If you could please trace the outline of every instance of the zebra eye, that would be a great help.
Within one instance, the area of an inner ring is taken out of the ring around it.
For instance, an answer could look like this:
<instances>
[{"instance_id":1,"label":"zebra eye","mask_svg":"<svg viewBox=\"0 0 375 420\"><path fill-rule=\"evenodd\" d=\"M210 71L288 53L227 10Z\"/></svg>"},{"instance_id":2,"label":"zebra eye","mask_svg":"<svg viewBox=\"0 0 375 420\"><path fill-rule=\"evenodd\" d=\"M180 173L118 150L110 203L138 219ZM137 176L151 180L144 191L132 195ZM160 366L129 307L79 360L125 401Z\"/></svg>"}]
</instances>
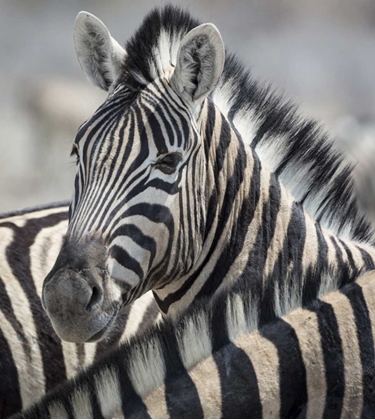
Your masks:
<instances>
[{"instance_id":1,"label":"zebra eye","mask_svg":"<svg viewBox=\"0 0 375 420\"><path fill-rule=\"evenodd\" d=\"M178 165L182 159L181 153L175 152L167 155L162 158L154 165L164 173L166 174L170 174L174 173Z\"/></svg>"}]
</instances>

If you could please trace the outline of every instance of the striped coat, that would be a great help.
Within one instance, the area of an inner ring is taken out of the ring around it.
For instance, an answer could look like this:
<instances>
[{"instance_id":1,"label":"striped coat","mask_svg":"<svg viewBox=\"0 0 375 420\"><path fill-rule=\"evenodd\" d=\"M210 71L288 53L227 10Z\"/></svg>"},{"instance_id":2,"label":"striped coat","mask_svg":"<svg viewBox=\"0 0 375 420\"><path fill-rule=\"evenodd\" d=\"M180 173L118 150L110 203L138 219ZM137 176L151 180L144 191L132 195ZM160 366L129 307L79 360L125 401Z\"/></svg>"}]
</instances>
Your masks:
<instances>
[{"instance_id":1,"label":"striped coat","mask_svg":"<svg viewBox=\"0 0 375 420\"><path fill-rule=\"evenodd\" d=\"M362 277L340 290L322 296L303 309L296 309L285 316L262 326L256 331L259 306L246 288L233 287L230 292L219 297L211 309L203 307L187 314L175 325L167 322L153 329L143 338L135 338L90 368L85 373L44 398L40 403L22 414L24 418L114 418L259 418L299 417L306 418L374 417L375 413L375 271Z\"/></svg>"},{"instance_id":2,"label":"striped coat","mask_svg":"<svg viewBox=\"0 0 375 420\"><path fill-rule=\"evenodd\" d=\"M0 417L4 418L13 414L17 411L28 406L54 387L73 375L96 359L108 349L133 334L144 330L153 323L158 312L152 296L148 295L123 313L112 335L100 344L78 344L61 342L54 332L46 315L40 304L40 298L43 279L52 266L61 246L67 227L68 208L66 203L56 203L51 205L0 216L0 374Z\"/></svg>"},{"instance_id":3,"label":"striped coat","mask_svg":"<svg viewBox=\"0 0 375 420\"><path fill-rule=\"evenodd\" d=\"M276 289L281 295L284 288L295 287L290 305L295 308L310 303L322 291L336 290L359 272L375 268L375 235L371 225L358 208L357 198L353 192L352 168L335 149L332 141L320 130L315 122L302 119L292 105L255 80L233 55L224 53L225 48L217 28L210 24L200 24L188 13L178 8L167 6L149 13L123 49L113 38L100 20L84 11L77 16L74 35L76 50L80 64L89 79L109 93L106 101L79 129L71 150L78 160L67 238L53 268L45 279L43 302L57 334L67 341L83 342L100 336L110 330L120 308L131 303L148 291L153 290L159 307L165 315L175 317L200 300L212 297L231 284L246 278L256 293L264 296L265 311L271 316L285 315L278 303L280 296L270 299ZM323 276L315 277L315 282L299 280L326 268L334 272L333 281L324 281ZM293 285L285 283L289 271L293 271L297 280ZM276 281L267 282L269 276Z\"/></svg>"}]
</instances>

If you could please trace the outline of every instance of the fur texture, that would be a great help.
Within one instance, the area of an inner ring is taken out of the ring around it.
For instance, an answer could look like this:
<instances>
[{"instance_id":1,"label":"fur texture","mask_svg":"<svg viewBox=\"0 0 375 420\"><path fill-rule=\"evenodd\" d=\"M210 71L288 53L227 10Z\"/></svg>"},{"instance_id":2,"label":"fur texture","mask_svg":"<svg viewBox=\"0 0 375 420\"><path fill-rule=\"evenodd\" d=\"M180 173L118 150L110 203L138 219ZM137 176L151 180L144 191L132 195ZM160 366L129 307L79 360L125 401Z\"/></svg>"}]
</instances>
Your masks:
<instances>
[{"instance_id":1,"label":"fur texture","mask_svg":"<svg viewBox=\"0 0 375 420\"><path fill-rule=\"evenodd\" d=\"M135 338L97 363L80 376L44 398L41 402L19 416L25 418L53 417L57 415L73 417L86 412L97 418L150 418L247 418L251 417L280 418L302 417L313 418L369 417L375 414L375 361L374 342L375 320L375 271L350 284L313 302L304 309L300 308L255 330L250 308L256 308L256 312L261 312L261 304L247 287L247 283L233 288L216 299L212 306L203 304L186 314L175 324L169 321L152 329L142 338ZM210 346L195 346L202 336L209 337Z\"/></svg>"},{"instance_id":2,"label":"fur texture","mask_svg":"<svg viewBox=\"0 0 375 420\"><path fill-rule=\"evenodd\" d=\"M256 293L265 299L264 311L270 318L281 315L316 298L318 294L337 289L360 272L374 268L375 248L372 244L372 230L358 211L356 197L351 193L351 170L342 166L342 156L335 152L330 141L317 130L315 123L298 118L295 109L251 79L234 58L228 53L221 79L217 82L224 53L220 36L211 24L201 25L180 9L168 6L151 12L126 46L127 54L112 90L106 101L80 129L73 146L78 162L68 235L56 263L44 282L43 302L57 333L66 340L80 342L108 330L120 307L131 303L147 291L153 290L159 307L167 316L176 316L200 300L214 296L230 284L247 278ZM322 273L330 270L334 276L309 276L310 272ZM290 302L283 301L284 289L289 289ZM289 284L284 283L292 270L295 281Z\"/></svg>"},{"instance_id":3,"label":"fur texture","mask_svg":"<svg viewBox=\"0 0 375 420\"><path fill-rule=\"evenodd\" d=\"M116 327L112 334L99 344L77 344L63 342L57 337L40 303L43 278L51 267L61 247L67 227L68 211L67 203L53 203L53 204L0 215L0 378L0 417L5 418L29 406L46 393L65 380L74 376L85 366L90 364L110 348L116 347L118 343L137 333L140 333L153 323L158 313L153 297L149 294L124 311L118 320ZM77 398L77 403L83 399L82 395Z\"/></svg>"},{"instance_id":4,"label":"fur texture","mask_svg":"<svg viewBox=\"0 0 375 420\"><path fill-rule=\"evenodd\" d=\"M315 121L306 119L298 115L296 106L272 90L270 86L255 81L236 56L227 51L223 74L219 83L212 96L215 103L223 114L229 118L245 140L256 151L260 158L290 191L298 202L302 203L311 215L334 233L340 235L344 234L351 239L373 242L375 237L372 227L364 215L359 211L357 198L353 192L352 165L345 163L343 155L335 149L332 141ZM198 26L200 22L178 7L168 6L162 9L155 9L147 16L139 29L125 47L128 54L122 68L122 81L133 88L141 90L165 72L167 65L175 64L179 45L186 33ZM162 50L163 54L155 53Z\"/></svg>"}]
</instances>

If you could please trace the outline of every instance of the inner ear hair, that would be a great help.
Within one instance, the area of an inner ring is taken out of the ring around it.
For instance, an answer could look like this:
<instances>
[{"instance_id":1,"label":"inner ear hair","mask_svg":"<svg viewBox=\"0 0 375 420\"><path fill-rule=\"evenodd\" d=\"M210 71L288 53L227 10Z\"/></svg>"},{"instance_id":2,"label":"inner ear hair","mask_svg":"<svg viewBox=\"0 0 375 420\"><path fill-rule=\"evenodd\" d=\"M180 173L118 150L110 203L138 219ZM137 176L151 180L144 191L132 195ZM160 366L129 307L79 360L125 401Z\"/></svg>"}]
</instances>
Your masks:
<instances>
[{"instance_id":1,"label":"inner ear hair","mask_svg":"<svg viewBox=\"0 0 375 420\"><path fill-rule=\"evenodd\" d=\"M74 31L74 39L76 52L78 60L87 78L94 84L104 90L109 90L119 73L126 54L124 49L111 36L107 28L98 18L87 12L80 12L77 16Z\"/></svg>"},{"instance_id":2,"label":"inner ear hair","mask_svg":"<svg viewBox=\"0 0 375 420\"><path fill-rule=\"evenodd\" d=\"M197 101L207 96L216 86L220 78L223 69L225 56L224 45L219 32L213 24L203 24L193 29L182 39L177 59L176 69L171 79L171 83L175 90L186 99L193 101Z\"/></svg>"}]
</instances>

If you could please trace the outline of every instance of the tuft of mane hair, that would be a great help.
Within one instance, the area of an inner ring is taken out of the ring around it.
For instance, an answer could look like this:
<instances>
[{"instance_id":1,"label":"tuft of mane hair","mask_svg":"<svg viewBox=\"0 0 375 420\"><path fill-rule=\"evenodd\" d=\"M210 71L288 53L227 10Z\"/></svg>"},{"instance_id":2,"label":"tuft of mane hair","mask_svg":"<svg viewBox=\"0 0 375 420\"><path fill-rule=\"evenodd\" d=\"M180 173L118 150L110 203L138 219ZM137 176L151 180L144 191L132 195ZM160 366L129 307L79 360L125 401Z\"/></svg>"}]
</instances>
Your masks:
<instances>
[{"instance_id":1,"label":"tuft of mane hair","mask_svg":"<svg viewBox=\"0 0 375 420\"><path fill-rule=\"evenodd\" d=\"M291 192L296 201L302 204L308 213L324 227L333 233L347 239L371 244L375 244L375 235L373 227L358 205L358 199L354 193L353 165L347 163L343 154L336 150L334 143L314 120L302 118L297 112L295 105L267 86L254 80L236 56L227 52L224 70L218 85L211 95L211 99L237 130L246 144L250 145L260 158L261 162L276 174L283 186ZM178 50L182 39L189 31L201 23L179 7L168 5L162 8L153 9L145 18L142 24L126 45L127 56L125 60L119 81L135 92L139 91L176 64Z\"/></svg>"}]
</instances>

